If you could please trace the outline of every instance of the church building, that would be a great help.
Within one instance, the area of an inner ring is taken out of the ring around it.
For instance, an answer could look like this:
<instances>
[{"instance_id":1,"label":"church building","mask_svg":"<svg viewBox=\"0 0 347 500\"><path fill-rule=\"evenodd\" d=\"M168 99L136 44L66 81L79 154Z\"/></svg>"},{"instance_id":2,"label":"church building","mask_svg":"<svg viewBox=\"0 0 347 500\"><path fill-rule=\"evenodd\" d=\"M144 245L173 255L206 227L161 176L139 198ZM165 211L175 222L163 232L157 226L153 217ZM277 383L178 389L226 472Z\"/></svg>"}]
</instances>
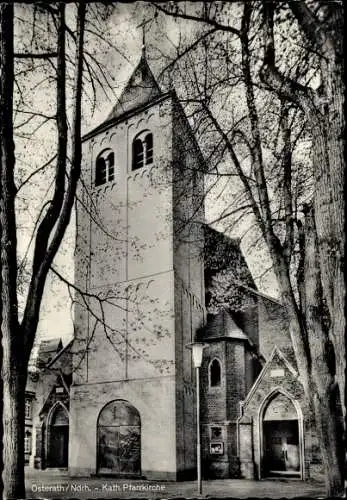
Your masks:
<instances>
[{"instance_id":1,"label":"church building","mask_svg":"<svg viewBox=\"0 0 347 500\"><path fill-rule=\"evenodd\" d=\"M84 137L82 168L76 210L75 285L86 294L76 294L74 340L57 360L67 357L71 366L70 375L60 366L43 398L36 430L36 461L43 467L67 467L71 476L106 475L164 480L193 479L196 473L196 383L191 350L185 347L197 339L205 343L201 373L201 426L203 477L208 478L288 476L306 479L320 461L311 412L306 403L294 360L285 316L280 303L258 292L240 249L239 242L219 233L205 224L204 204L206 164L174 90L162 92L150 69L144 52L118 102L105 122ZM224 280L230 284L225 289L219 283Z\"/></svg>"}]
</instances>

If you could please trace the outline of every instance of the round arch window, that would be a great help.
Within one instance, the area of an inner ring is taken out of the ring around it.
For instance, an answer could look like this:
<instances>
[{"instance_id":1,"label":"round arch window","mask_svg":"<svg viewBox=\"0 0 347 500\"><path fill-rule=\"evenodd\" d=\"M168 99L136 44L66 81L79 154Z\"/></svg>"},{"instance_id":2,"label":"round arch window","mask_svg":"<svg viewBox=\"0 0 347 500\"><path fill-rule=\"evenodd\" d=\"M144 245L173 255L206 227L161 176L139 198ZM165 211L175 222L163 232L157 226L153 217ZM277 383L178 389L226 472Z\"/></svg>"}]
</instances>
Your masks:
<instances>
[{"instance_id":1,"label":"round arch window","mask_svg":"<svg viewBox=\"0 0 347 500\"><path fill-rule=\"evenodd\" d=\"M114 180L114 152L110 149L106 149L97 156L95 167L95 186L99 186Z\"/></svg>"},{"instance_id":2,"label":"round arch window","mask_svg":"<svg viewBox=\"0 0 347 500\"><path fill-rule=\"evenodd\" d=\"M126 401L122 400L115 400L107 404L101 411L99 415L97 426L98 456L98 473L104 473L123 474L140 475L141 471L141 425L140 416L136 408Z\"/></svg>"},{"instance_id":3,"label":"round arch window","mask_svg":"<svg viewBox=\"0 0 347 500\"><path fill-rule=\"evenodd\" d=\"M132 146L132 170L136 170L153 163L153 134L149 130L145 130L136 135L133 141Z\"/></svg>"}]
</instances>

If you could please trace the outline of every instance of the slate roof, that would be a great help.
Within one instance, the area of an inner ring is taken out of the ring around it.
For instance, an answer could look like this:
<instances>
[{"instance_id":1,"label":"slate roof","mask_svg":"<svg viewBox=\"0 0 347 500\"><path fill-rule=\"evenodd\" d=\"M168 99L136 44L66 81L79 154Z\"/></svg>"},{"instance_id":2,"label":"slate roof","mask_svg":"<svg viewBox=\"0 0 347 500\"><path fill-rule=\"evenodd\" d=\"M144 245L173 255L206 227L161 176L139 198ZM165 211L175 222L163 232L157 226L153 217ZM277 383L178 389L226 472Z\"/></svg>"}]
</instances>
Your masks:
<instances>
[{"instance_id":1,"label":"slate roof","mask_svg":"<svg viewBox=\"0 0 347 500\"><path fill-rule=\"evenodd\" d=\"M53 358L63 347L62 340L59 338L54 338L52 339L44 340L40 343L38 351L38 365L41 366L45 365L50 362Z\"/></svg>"},{"instance_id":2,"label":"slate roof","mask_svg":"<svg viewBox=\"0 0 347 500\"><path fill-rule=\"evenodd\" d=\"M222 339L229 339L242 340L250 342L249 338L247 336L237 325L232 316L226 309L222 308L217 314L213 314L208 315L206 325L197 332L197 336L196 340L203 341L215 340Z\"/></svg>"},{"instance_id":3,"label":"slate roof","mask_svg":"<svg viewBox=\"0 0 347 500\"><path fill-rule=\"evenodd\" d=\"M119 99L118 103L116 104L107 118L109 120L117 117L127 112L132 109L145 104L162 95L161 90L155 79L146 59L145 51L143 50L140 60L132 74Z\"/></svg>"}]
</instances>

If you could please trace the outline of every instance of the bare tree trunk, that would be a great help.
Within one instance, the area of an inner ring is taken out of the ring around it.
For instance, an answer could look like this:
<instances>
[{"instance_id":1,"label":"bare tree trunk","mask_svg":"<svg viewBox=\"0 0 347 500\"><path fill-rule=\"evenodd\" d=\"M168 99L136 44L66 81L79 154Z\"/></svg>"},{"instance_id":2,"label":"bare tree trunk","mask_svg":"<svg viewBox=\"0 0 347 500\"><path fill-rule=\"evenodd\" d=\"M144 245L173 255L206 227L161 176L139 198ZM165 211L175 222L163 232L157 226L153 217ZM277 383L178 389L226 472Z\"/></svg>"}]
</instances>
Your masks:
<instances>
[{"instance_id":1,"label":"bare tree trunk","mask_svg":"<svg viewBox=\"0 0 347 500\"><path fill-rule=\"evenodd\" d=\"M18 320L17 293L17 251L15 205L16 189L14 181L15 161L13 135L13 66L14 62L13 39L13 3L0 4L0 35L1 39L0 82L0 137L1 183L0 212L1 238L1 314L3 402L3 458L4 464L3 477L4 491L3 498L10 499L25 498L24 458L25 406L25 392L28 363L37 327L46 278L52 262L59 248L69 222L80 172L81 156L81 106L83 63L84 29L86 5L83 1L78 6L76 48L76 61L74 103L72 133L72 147L71 168L67 176L67 141L66 96L65 4L61 2L58 7L57 38L58 53L57 58L57 109L58 147L54 195L43 218L38 226L33 261L33 266L26 306L21 325Z\"/></svg>"},{"instance_id":2,"label":"bare tree trunk","mask_svg":"<svg viewBox=\"0 0 347 500\"><path fill-rule=\"evenodd\" d=\"M16 230L14 168L15 164L13 136L13 39L13 3L0 4L0 27L1 37L0 104L1 178L0 216L1 232L1 295L2 307L1 314L2 354L2 362L1 371L3 383L3 456L4 468L3 472L4 498L25 498L24 469L24 403L26 376L23 370L23 339L20 335L18 321L17 294L16 288L17 280L17 251Z\"/></svg>"},{"instance_id":3,"label":"bare tree trunk","mask_svg":"<svg viewBox=\"0 0 347 500\"><path fill-rule=\"evenodd\" d=\"M305 87L281 74L275 66L275 46L273 30L274 2L264 2L264 43L265 47L264 64L260 74L263 82L280 96L293 102L303 109L313 138L313 165L315 177L314 210L314 223L308 219L308 240L310 249L306 248L305 290L307 331L313 360L311 374L314 392L311 396L315 410L317 427L321 434L320 442L325 469L328 495L340 495L343 490L343 477L341 452L344 448L344 425L340 430L338 425L340 406L336 401L339 390L343 401L342 407L345 412L345 394L346 352L345 333L344 228L344 143L343 86L343 61L341 55L341 41L338 36L333 36L326 24L321 24L303 0L288 3L305 35L320 56L322 84L318 91ZM331 323L328 333L323 322L323 295L328 307ZM333 350L334 366L326 353ZM336 18L332 24L340 24L340 18ZM334 375L339 385L336 389ZM341 14L337 8L334 15Z\"/></svg>"},{"instance_id":4,"label":"bare tree trunk","mask_svg":"<svg viewBox=\"0 0 347 500\"><path fill-rule=\"evenodd\" d=\"M13 353L13 342L11 338L13 335L11 331L5 332L3 327L3 378L4 382L3 399L3 428L4 432L3 447L3 452L4 468L3 472L4 490L4 499L12 499L25 498L24 456L25 408L25 397L26 375L25 371L17 366L13 366L15 357L11 352Z\"/></svg>"},{"instance_id":5,"label":"bare tree trunk","mask_svg":"<svg viewBox=\"0 0 347 500\"><path fill-rule=\"evenodd\" d=\"M343 155L344 147L344 122L342 97L343 93L343 83L340 77L339 68L335 68L335 72L331 69L323 74L325 90L325 105L321 108L320 123L316 120L312 125L314 141L313 147L314 157L314 165L316 174L315 185L315 221L317 229L322 281L324 294L329 308L331 322L330 335L335 348L336 362L336 376L344 403L342 408L345 408L345 372L346 368L345 333L346 324L345 313L344 242L345 207L344 194L344 174L345 164ZM329 113L324 109L329 101Z\"/></svg>"},{"instance_id":6,"label":"bare tree trunk","mask_svg":"<svg viewBox=\"0 0 347 500\"><path fill-rule=\"evenodd\" d=\"M342 495L343 491L343 456L341 452L340 440L342 436L340 435L338 407L336 399L336 385L334 381L334 375L329 364L329 336L327 327L322 319L323 297L318 248L318 240L314 221L313 210L309 210L306 215L305 228L305 289L306 311L306 323L312 356L315 361L312 365L312 387L316 426L318 433L323 463L325 470L326 492L327 496L334 497Z\"/></svg>"}]
</instances>

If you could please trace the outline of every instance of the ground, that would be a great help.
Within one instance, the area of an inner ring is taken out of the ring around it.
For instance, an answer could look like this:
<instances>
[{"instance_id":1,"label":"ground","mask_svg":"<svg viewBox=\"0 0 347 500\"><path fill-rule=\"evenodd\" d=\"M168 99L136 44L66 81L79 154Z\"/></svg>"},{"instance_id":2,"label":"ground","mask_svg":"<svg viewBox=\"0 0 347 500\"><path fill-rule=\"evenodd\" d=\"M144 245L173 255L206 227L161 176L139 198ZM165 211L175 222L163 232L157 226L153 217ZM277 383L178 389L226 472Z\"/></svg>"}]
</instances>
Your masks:
<instances>
[{"instance_id":1,"label":"ground","mask_svg":"<svg viewBox=\"0 0 347 500\"><path fill-rule=\"evenodd\" d=\"M42 471L26 468L26 482L27 498L78 498L82 499L101 498L123 498L128 500L134 498L153 498L157 499L182 498L201 498L197 491L197 485L195 481L179 482L160 482L141 480L92 477L84 478L70 478L65 471ZM260 481L242 480L217 480L203 481L203 487L202 498L324 498L324 483L319 481L284 480L264 480Z\"/></svg>"}]
</instances>

